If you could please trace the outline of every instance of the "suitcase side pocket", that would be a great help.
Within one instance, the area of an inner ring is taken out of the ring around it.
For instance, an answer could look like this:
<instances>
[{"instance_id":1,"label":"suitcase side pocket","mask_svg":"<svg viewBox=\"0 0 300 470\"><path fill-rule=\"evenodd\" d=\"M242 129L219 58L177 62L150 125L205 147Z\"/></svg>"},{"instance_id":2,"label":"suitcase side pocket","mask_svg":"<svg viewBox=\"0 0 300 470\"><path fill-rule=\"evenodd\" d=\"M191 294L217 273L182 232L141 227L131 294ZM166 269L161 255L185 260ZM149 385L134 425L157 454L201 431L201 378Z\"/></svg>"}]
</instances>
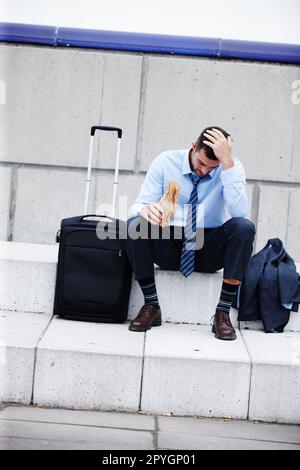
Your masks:
<instances>
[{"instance_id":1,"label":"suitcase side pocket","mask_svg":"<svg viewBox=\"0 0 300 470\"><path fill-rule=\"evenodd\" d=\"M65 247L64 260L64 279L62 285L62 293L64 301L69 304L86 303L91 303L91 308L97 304L103 306L108 306L117 303L122 287L122 275L124 260L124 255L121 250L112 250L100 248L81 247L69 245Z\"/></svg>"}]
</instances>

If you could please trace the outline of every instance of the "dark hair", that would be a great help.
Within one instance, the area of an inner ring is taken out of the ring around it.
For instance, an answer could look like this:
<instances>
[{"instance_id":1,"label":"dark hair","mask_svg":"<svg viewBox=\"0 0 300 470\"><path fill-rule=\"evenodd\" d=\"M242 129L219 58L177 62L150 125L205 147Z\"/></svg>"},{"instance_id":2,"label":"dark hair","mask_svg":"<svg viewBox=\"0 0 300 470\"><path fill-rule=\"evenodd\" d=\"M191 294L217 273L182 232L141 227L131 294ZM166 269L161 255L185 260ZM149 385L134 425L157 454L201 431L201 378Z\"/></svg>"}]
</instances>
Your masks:
<instances>
[{"instance_id":1,"label":"dark hair","mask_svg":"<svg viewBox=\"0 0 300 470\"><path fill-rule=\"evenodd\" d=\"M195 150L198 151L202 149L203 149L207 158L211 160L218 160L214 153L213 149L206 144L203 143L203 140L209 140L203 135L205 134L207 130L211 130L214 128L222 132L225 137L227 138L230 134L221 128L217 126L211 126L204 129L201 134L198 138L195 144Z\"/></svg>"}]
</instances>

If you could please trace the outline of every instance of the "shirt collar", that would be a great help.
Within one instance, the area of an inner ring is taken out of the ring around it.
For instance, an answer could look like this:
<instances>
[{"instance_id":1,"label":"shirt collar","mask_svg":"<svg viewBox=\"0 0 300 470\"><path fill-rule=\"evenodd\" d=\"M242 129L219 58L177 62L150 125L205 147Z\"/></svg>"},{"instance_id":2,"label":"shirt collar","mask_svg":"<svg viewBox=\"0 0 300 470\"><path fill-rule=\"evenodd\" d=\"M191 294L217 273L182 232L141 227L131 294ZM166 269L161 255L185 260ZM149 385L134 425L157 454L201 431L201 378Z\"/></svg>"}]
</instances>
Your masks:
<instances>
[{"instance_id":1,"label":"shirt collar","mask_svg":"<svg viewBox=\"0 0 300 470\"><path fill-rule=\"evenodd\" d=\"M189 161L189 153L191 149L188 149L184 151L184 155L182 167L182 175L186 175L192 173L192 172ZM213 177L220 165L219 165L211 171L205 176L209 176L211 178Z\"/></svg>"},{"instance_id":2,"label":"shirt collar","mask_svg":"<svg viewBox=\"0 0 300 470\"><path fill-rule=\"evenodd\" d=\"M192 173L190 166L189 159L189 155L190 149L188 149L184 151L184 154L182 168L182 175L186 175L190 173Z\"/></svg>"}]
</instances>

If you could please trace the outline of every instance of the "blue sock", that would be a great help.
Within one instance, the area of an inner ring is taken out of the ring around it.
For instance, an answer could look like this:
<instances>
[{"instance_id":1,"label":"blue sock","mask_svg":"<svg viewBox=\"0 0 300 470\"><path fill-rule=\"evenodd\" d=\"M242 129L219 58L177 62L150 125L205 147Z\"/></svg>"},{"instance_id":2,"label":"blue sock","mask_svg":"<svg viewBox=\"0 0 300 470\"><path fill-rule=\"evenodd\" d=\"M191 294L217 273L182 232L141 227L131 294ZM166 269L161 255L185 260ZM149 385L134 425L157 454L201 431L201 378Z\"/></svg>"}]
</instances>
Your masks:
<instances>
[{"instance_id":1,"label":"blue sock","mask_svg":"<svg viewBox=\"0 0 300 470\"><path fill-rule=\"evenodd\" d=\"M221 293L219 302L216 308L228 313L230 312L230 308L239 288L239 285L234 285L226 283L223 281Z\"/></svg>"},{"instance_id":2,"label":"blue sock","mask_svg":"<svg viewBox=\"0 0 300 470\"><path fill-rule=\"evenodd\" d=\"M148 304L152 304L158 307L159 307L158 295L157 294L154 276L149 278L145 278L145 279L138 280L138 282L142 290L144 297L144 302Z\"/></svg>"}]
</instances>

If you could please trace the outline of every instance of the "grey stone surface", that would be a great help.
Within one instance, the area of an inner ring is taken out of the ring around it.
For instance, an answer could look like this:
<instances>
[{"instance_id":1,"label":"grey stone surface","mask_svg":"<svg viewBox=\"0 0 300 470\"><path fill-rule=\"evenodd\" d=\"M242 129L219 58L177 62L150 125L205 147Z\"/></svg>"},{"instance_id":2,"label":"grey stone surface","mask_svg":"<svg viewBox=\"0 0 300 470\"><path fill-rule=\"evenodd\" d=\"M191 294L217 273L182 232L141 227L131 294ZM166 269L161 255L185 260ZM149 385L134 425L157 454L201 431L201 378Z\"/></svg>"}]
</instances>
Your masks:
<instances>
[{"instance_id":1,"label":"grey stone surface","mask_svg":"<svg viewBox=\"0 0 300 470\"><path fill-rule=\"evenodd\" d=\"M208 437L187 436L179 434L165 433L160 433L157 448L151 445L150 436L132 431L124 432L107 430L105 429L95 441L87 440L80 441L49 439L39 439L6 437L0 437L0 449L5 450L107 450L110 452L112 450L152 450L156 449L157 451L166 450L254 450L299 450L299 445L259 441L253 440L224 438ZM185 461L192 463L192 459L186 456ZM169 457L171 464L177 456ZM84 432L83 439L87 436ZM179 459L179 463L183 462Z\"/></svg>"},{"instance_id":2,"label":"grey stone surface","mask_svg":"<svg viewBox=\"0 0 300 470\"><path fill-rule=\"evenodd\" d=\"M127 411L138 411L139 407L143 354L144 335L131 335L126 324L115 324L87 323L65 320L55 317L39 345L37 352L33 403L47 406L72 407L84 409L93 409Z\"/></svg>"},{"instance_id":3,"label":"grey stone surface","mask_svg":"<svg viewBox=\"0 0 300 470\"><path fill-rule=\"evenodd\" d=\"M255 223L255 217L253 205L253 199L254 189L254 185L250 183L247 183L246 187L246 191L248 199L249 205L249 211L246 215L246 218L250 219L251 221Z\"/></svg>"},{"instance_id":4,"label":"grey stone surface","mask_svg":"<svg viewBox=\"0 0 300 470\"><path fill-rule=\"evenodd\" d=\"M0 401L13 402L28 404L31 402L35 355L37 344L50 322L50 318L44 315L39 315L27 313L1 311L0 316Z\"/></svg>"},{"instance_id":5,"label":"grey stone surface","mask_svg":"<svg viewBox=\"0 0 300 470\"><path fill-rule=\"evenodd\" d=\"M88 151L89 139L89 128L92 123L98 122L102 103L103 74L104 68L103 55L90 51L86 53L80 50L58 49L43 47L21 47L13 45L2 45L0 50L1 54L1 73L7 84L7 101L1 121L7 135L6 144L1 150L1 158L6 161L13 161L33 163L81 165ZM14 121L14 126L9 125ZM17 140L14 135L19 135Z\"/></svg>"},{"instance_id":6,"label":"grey stone surface","mask_svg":"<svg viewBox=\"0 0 300 470\"><path fill-rule=\"evenodd\" d=\"M18 188L16 198L16 209L14 223L13 240L18 241L36 243L55 243L55 235L60 226L60 222L64 218L70 217L84 213L85 185L86 173L82 171L51 169L46 169L42 168L20 168L18 171ZM91 209L93 211L95 185L92 183L90 195Z\"/></svg>"},{"instance_id":7,"label":"grey stone surface","mask_svg":"<svg viewBox=\"0 0 300 470\"><path fill-rule=\"evenodd\" d=\"M107 52L76 49L55 49L51 47L40 47L1 45L0 54L0 65L1 77L7 84L7 104L0 109L2 129L6 136L0 152L0 159L10 161L77 166L85 166L88 154L90 126L95 124L110 125L127 128L124 137L124 153L128 157L121 160L121 168L134 168L139 106L142 57L136 55L107 53ZM95 151L98 146L104 151L106 156L100 166L114 168L115 144L113 148L109 136L96 140ZM9 126L12 121L15 125Z\"/></svg>"},{"instance_id":8,"label":"grey stone surface","mask_svg":"<svg viewBox=\"0 0 300 470\"><path fill-rule=\"evenodd\" d=\"M242 330L241 332L252 362L250 396L249 419L254 420L300 424L300 409L299 405L300 383L300 332L287 332L279 334L266 334L260 331L252 331Z\"/></svg>"},{"instance_id":9,"label":"grey stone surface","mask_svg":"<svg viewBox=\"0 0 300 470\"><path fill-rule=\"evenodd\" d=\"M0 240L7 240L8 233L9 219L10 204L11 192L11 168L4 166L0 166L0 218L1 222L0 227Z\"/></svg>"},{"instance_id":10,"label":"grey stone surface","mask_svg":"<svg viewBox=\"0 0 300 470\"><path fill-rule=\"evenodd\" d=\"M145 415L137 413L129 413L80 410L75 410L48 408L40 407L6 406L0 413L0 420L10 420L37 422L57 423L74 425L87 426L133 429L147 431L154 431L155 427L154 417L149 415Z\"/></svg>"},{"instance_id":11,"label":"grey stone surface","mask_svg":"<svg viewBox=\"0 0 300 470\"><path fill-rule=\"evenodd\" d=\"M110 413L68 410L60 410L26 407L13 407L9 406L0 412L0 449L103 449L111 451L117 449L154 449L158 451L165 449L235 449L275 449L298 450L300 445L300 426L293 426L279 425L232 420L202 419L187 417L147 416L125 413ZM151 427L156 420L155 430Z\"/></svg>"},{"instance_id":12,"label":"grey stone surface","mask_svg":"<svg viewBox=\"0 0 300 470\"><path fill-rule=\"evenodd\" d=\"M299 157L300 139L300 135L299 131L300 125L300 103L298 102L297 104L293 103L294 111L294 115L293 138L294 143L293 148L293 156L292 160L291 169L290 171L294 178L298 178L300 174L300 161ZM300 77L299 67L298 70L298 81ZM299 97L299 93L298 91L298 95ZM298 179L296 180L299 181Z\"/></svg>"},{"instance_id":13,"label":"grey stone surface","mask_svg":"<svg viewBox=\"0 0 300 470\"><path fill-rule=\"evenodd\" d=\"M77 449L75 448L106 449L126 449L130 450L143 449L153 449L153 438L152 433L148 431L130 430L124 430L116 428L102 428L74 425L67 425L31 422L9 421L2 420L0 423L0 435L4 448L20 448L17 446L28 446L27 442L30 440L31 448L48 448L48 446L52 449L58 448ZM21 442L17 442L16 438L21 438Z\"/></svg>"},{"instance_id":14,"label":"grey stone surface","mask_svg":"<svg viewBox=\"0 0 300 470\"><path fill-rule=\"evenodd\" d=\"M295 261L300 261L300 246L299 242L300 238L300 189L291 189L289 196L289 208L287 230L287 238L286 244L288 253L292 256Z\"/></svg>"},{"instance_id":15,"label":"grey stone surface","mask_svg":"<svg viewBox=\"0 0 300 470\"><path fill-rule=\"evenodd\" d=\"M138 134L138 122L140 102L140 91L143 59L141 55L130 54L126 53L107 53L103 53L104 61L104 74L103 99L100 117L101 124L119 127L123 129L121 148L120 165L120 169L134 169L136 157L136 145ZM100 168L115 168L116 148L116 133L110 133L102 132L99 137L99 147L95 148L96 154L96 166Z\"/></svg>"},{"instance_id":16,"label":"grey stone surface","mask_svg":"<svg viewBox=\"0 0 300 470\"><path fill-rule=\"evenodd\" d=\"M0 276L2 280L0 284L0 309L15 311L53 314L53 309L58 249L58 245L48 245L8 242L0 242Z\"/></svg>"},{"instance_id":17,"label":"grey stone surface","mask_svg":"<svg viewBox=\"0 0 300 470\"><path fill-rule=\"evenodd\" d=\"M280 442L300 445L300 427L295 425L285 425L228 419L211 419L188 417L176 417L158 416L158 428L160 432L184 435L189 435L193 434L199 437L212 436L219 438L225 438L254 440ZM4 417L5 410L2 413Z\"/></svg>"},{"instance_id":18,"label":"grey stone surface","mask_svg":"<svg viewBox=\"0 0 300 470\"><path fill-rule=\"evenodd\" d=\"M3 450L73 450L77 449L84 450L94 450L95 445L87 444L81 441L80 443L72 441L52 440L42 439L31 439L19 437L0 437L0 449Z\"/></svg>"},{"instance_id":19,"label":"grey stone surface","mask_svg":"<svg viewBox=\"0 0 300 470\"><path fill-rule=\"evenodd\" d=\"M248 178L282 181L300 181L300 173L290 171L293 148L295 108L291 101L291 82L299 77L299 68L294 66L235 61L219 61L200 58L166 57L151 57L147 58L147 84L145 96L141 159L143 169L147 168L149 164L158 153L167 149L188 147L206 125L220 125L232 133L234 140L234 153L245 165ZM276 105L276 114L272 111Z\"/></svg>"},{"instance_id":20,"label":"grey stone surface","mask_svg":"<svg viewBox=\"0 0 300 470\"><path fill-rule=\"evenodd\" d=\"M166 324L159 328L153 328L147 332L146 338L142 393L141 410L153 413L173 413L177 415L222 416L230 416L236 418L247 418L250 375L250 361L239 331L237 331L237 341L218 341L211 332L211 327L206 326Z\"/></svg>"},{"instance_id":21,"label":"grey stone surface","mask_svg":"<svg viewBox=\"0 0 300 470\"><path fill-rule=\"evenodd\" d=\"M197 435L187 435L179 433L163 432L159 434L158 442L159 448L167 449L208 450L272 450L299 450L299 445L274 442L266 442L253 439L246 440L248 439L231 438L230 436L218 437L206 435L199 436Z\"/></svg>"},{"instance_id":22,"label":"grey stone surface","mask_svg":"<svg viewBox=\"0 0 300 470\"><path fill-rule=\"evenodd\" d=\"M289 199L289 189L281 187L261 185L260 190L260 195L259 212L256 236L256 251L262 249L270 238L280 238L286 247L286 236L288 219Z\"/></svg>"}]
</instances>

